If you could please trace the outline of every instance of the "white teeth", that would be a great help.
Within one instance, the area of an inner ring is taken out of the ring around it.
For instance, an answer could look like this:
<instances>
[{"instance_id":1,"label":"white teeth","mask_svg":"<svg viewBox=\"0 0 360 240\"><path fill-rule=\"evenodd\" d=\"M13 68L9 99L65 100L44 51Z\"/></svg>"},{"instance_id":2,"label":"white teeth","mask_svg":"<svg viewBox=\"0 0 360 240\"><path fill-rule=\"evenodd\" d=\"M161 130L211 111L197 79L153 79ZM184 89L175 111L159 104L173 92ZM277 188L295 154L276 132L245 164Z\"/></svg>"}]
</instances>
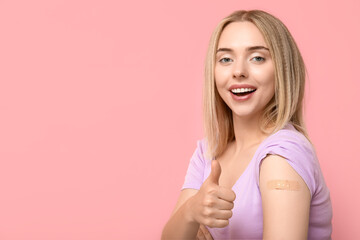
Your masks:
<instances>
[{"instance_id":1,"label":"white teeth","mask_svg":"<svg viewBox=\"0 0 360 240\"><path fill-rule=\"evenodd\" d=\"M230 90L234 93L240 93L249 92L254 90L256 89L248 88L238 88Z\"/></svg>"}]
</instances>

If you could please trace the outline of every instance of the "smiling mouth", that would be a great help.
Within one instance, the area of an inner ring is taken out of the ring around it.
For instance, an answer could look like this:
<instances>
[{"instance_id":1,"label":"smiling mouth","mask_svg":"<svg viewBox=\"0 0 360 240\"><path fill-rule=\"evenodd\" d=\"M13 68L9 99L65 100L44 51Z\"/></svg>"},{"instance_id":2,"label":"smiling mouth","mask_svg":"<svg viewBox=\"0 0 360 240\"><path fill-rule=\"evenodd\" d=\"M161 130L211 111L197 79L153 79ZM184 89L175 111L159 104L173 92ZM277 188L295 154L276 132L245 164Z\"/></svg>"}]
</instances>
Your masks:
<instances>
[{"instance_id":1,"label":"smiling mouth","mask_svg":"<svg viewBox=\"0 0 360 240\"><path fill-rule=\"evenodd\" d=\"M252 93L256 91L256 89L248 88L234 88L236 89L232 89L230 90L232 94L236 95L237 96L245 96Z\"/></svg>"}]
</instances>

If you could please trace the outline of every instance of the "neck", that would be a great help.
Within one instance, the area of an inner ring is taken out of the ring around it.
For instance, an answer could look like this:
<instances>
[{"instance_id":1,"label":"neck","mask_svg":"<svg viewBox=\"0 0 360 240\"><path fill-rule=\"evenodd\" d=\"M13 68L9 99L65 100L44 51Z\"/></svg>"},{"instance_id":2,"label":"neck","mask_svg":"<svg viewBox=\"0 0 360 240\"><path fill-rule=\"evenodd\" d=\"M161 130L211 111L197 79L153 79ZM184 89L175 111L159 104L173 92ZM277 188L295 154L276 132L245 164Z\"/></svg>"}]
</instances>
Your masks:
<instances>
[{"instance_id":1,"label":"neck","mask_svg":"<svg viewBox=\"0 0 360 240\"><path fill-rule=\"evenodd\" d=\"M262 131L260 127L260 115L259 113L256 117L252 116L247 118L248 117L239 117L234 114L233 115L233 119L235 139L236 150L234 151L238 152L252 147L261 143L269 134Z\"/></svg>"}]
</instances>

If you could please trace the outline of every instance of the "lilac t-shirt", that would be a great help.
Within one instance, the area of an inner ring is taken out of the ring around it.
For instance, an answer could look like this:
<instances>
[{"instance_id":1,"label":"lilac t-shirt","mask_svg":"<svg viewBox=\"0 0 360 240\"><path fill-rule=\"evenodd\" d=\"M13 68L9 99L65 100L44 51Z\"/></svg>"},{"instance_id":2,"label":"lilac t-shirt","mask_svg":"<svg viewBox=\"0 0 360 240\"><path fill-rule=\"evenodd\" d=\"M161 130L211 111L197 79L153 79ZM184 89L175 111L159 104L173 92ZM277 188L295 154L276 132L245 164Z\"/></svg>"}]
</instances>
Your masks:
<instances>
[{"instance_id":1,"label":"lilac t-shirt","mask_svg":"<svg viewBox=\"0 0 360 240\"><path fill-rule=\"evenodd\" d=\"M296 130L291 124L287 124L284 128L266 138L260 145L256 151L251 161L232 189L236 194L236 198L234 202L233 215L227 227L223 228L208 228L214 240L221 239L262 239L263 231L263 223L262 202L259 184L259 167L262 160L269 154L275 154L284 157L293 168L302 178L309 188L311 195L311 203L309 221L308 239L331 239L332 227L332 208L329 189L327 187L315 152L311 144L306 137ZM199 141L196 149L190 161L184 183L182 189L188 188L199 189L210 173L211 169L211 159L205 158L206 146L206 141L204 139Z\"/></svg>"}]
</instances>

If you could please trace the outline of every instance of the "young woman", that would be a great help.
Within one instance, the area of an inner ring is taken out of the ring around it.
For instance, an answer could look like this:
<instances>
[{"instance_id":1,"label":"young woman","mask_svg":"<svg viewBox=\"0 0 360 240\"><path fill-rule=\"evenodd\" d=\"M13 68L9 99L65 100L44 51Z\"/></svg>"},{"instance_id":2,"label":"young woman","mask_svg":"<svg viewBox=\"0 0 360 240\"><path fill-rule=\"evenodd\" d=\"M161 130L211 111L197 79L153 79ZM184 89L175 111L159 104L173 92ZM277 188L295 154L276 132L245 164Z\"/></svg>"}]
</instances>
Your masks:
<instances>
[{"instance_id":1,"label":"young woman","mask_svg":"<svg viewBox=\"0 0 360 240\"><path fill-rule=\"evenodd\" d=\"M206 138L199 141L194 154L191 159L179 199L171 216L163 230L162 239L327 239L331 239L332 225L332 210L330 194L325 182L314 150L305 130L302 112L305 76L305 65L296 44L288 30L280 20L262 10L236 11L221 21L213 33L208 50L205 69L204 106L204 121Z\"/></svg>"}]
</instances>

